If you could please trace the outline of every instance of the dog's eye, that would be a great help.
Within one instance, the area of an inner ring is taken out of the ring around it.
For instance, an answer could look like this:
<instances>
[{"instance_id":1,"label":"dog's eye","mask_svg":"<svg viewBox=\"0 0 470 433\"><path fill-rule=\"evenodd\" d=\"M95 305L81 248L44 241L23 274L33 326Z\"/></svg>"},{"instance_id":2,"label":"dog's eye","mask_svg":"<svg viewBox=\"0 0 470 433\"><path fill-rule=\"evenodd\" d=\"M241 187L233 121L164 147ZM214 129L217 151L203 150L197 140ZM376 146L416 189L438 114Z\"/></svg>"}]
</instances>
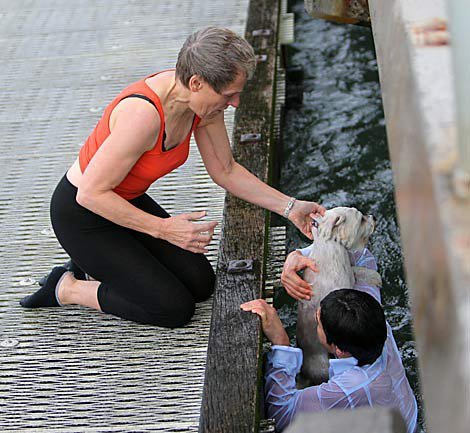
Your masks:
<instances>
[{"instance_id":1,"label":"dog's eye","mask_svg":"<svg viewBox=\"0 0 470 433\"><path fill-rule=\"evenodd\" d=\"M317 221L316 220L312 220L312 221L311 223L313 227L318 228L319 225Z\"/></svg>"}]
</instances>

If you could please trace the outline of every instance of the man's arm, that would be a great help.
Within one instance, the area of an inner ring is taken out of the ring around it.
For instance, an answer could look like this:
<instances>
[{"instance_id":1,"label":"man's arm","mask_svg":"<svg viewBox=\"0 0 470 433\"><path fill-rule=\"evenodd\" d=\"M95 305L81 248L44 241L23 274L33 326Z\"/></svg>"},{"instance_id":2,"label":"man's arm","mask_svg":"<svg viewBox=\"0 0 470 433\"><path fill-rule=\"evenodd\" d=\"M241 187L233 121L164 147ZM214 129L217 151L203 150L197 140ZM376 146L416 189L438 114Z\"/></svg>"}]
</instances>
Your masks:
<instances>
[{"instance_id":1,"label":"man's arm","mask_svg":"<svg viewBox=\"0 0 470 433\"><path fill-rule=\"evenodd\" d=\"M300 369L302 362L302 350L286 346L273 346L271 351L268 355L267 369L265 375L265 400L267 413L267 417L275 419L276 425L276 431L282 431L287 425L291 423L295 415L300 411L317 412L322 410L315 387L312 387L301 390L296 389L296 383L295 379Z\"/></svg>"},{"instance_id":2,"label":"man's arm","mask_svg":"<svg viewBox=\"0 0 470 433\"><path fill-rule=\"evenodd\" d=\"M367 248L365 248L361 251L356 251L349 254L351 263L354 269L355 281L354 289L365 292L371 295L381 304L381 295L380 290L381 282L381 278L377 271L378 267L375 258Z\"/></svg>"},{"instance_id":3,"label":"man's arm","mask_svg":"<svg viewBox=\"0 0 470 433\"><path fill-rule=\"evenodd\" d=\"M289 339L275 310L263 300L259 299L241 305L241 309L260 315L264 332L266 336L274 345L268 356L268 362L265 377L265 399L268 416L276 420L276 431L282 431L293 419L298 412L317 412L334 408L343 408L348 407L349 403L343 391L333 382L324 383L318 386L309 387L302 390L296 388L296 376L300 370L302 363L302 353L301 349L289 347Z\"/></svg>"},{"instance_id":4,"label":"man's arm","mask_svg":"<svg viewBox=\"0 0 470 433\"><path fill-rule=\"evenodd\" d=\"M354 251L349 253L351 264L351 266L364 267L372 270L377 271L377 265L375 257L372 254L367 248L362 249L364 250Z\"/></svg>"},{"instance_id":5,"label":"man's arm","mask_svg":"<svg viewBox=\"0 0 470 433\"><path fill-rule=\"evenodd\" d=\"M301 349L284 346L273 346L272 351L268 355L268 362L265 377L265 401L268 417L275 419L276 431L281 431L290 424L298 413L305 412L310 413L349 407L349 401L347 397L338 385L330 381L317 386L313 386L300 390L296 388L296 376L300 370L302 362L302 353Z\"/></svg>"}]
</instances>

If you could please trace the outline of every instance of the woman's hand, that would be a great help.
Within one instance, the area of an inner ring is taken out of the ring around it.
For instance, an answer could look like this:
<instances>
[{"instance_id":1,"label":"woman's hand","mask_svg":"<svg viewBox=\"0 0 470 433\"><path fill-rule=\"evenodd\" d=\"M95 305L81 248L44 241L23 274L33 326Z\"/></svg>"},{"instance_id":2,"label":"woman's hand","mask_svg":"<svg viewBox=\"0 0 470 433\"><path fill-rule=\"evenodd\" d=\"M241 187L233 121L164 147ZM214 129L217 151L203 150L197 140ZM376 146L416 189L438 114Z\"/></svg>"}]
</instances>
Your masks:
<instances>
[{"instance_id":1,"label":"woman's hand","mask_svg":"<svg viewBox=\"0 0 470 433\"><path fill-rule=\"evenodd\" d=\"M290 344L289 338L275 309L266 303L266 301L262 299L258 299L243 304L239 307L244 311L251 312L258 315L261 319L263 331L268 340L270 340L273 345L284 345L289 346Z\"/></svg>"},{"instance_id":2,"label":"woman's hand","mask_svg":"<svg viewBox=\"0 0 470 433\"><path fill-rule=\"evenodd\" d=\"M313 241L313 236L311 230L312 219L316 216L323 216L327 210L324 207L314 202L309 202L305 201L297 200L294 205L289 214L288 219L306 236Z\"/></svg>"},{"instance_id":3,"label":"woman's hand","mask_svg":"<svg viewBox=\"0 0 470 433\"><path fill-rule=\"evenodd\" d=\"M177 215L173 217L161 219L161 224L158 237L167 241L179 247L194 253L208 253L207 246L211 241L217 222L207 222L193 223L206 215L206 211L201 211Z\"/></svg>"},{"instance_id":4,"label":"woman's hand","mask_svg":"<svg viewBox=\"0 0 470 433\"><path fill-rule=\"evenodd\" d=\"M289 295L297 300L305 299L310 300L313 293L310 285L296 273L308 267L314 272L318 272L315 262L311 259L302 255L299 251L293 251L288 255L284 264L281 276L281 282Z\"/></svg>"}]
</instances>

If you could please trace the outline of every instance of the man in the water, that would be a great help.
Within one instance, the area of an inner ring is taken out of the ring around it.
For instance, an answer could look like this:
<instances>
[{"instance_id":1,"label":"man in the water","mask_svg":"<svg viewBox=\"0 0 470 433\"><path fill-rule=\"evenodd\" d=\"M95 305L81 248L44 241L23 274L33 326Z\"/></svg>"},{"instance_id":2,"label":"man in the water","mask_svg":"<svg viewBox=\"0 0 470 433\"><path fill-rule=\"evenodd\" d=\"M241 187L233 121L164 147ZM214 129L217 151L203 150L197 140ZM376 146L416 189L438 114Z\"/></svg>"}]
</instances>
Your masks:
<instances>
[{"instance_id":1,"label":"man in the water","mask_svg":"<svg viewBox=\"0 0 470 433\"><path fill-rule=\"evenodd\" d=\"M328 382L300 390L296 388L296 377L302 365L302 350L290 346L289 338L274 308L261 299L248 302L240 306L243 310L258 314L261 318L264 333L273 345L269 354L266 374L265 394L268 416L275 419L277 431L282 431L299 412L318 412L333 409L347 409L363 406L381 406L397 408L405 420L408 433L415 433L417 424L417 404L407 379L391 329L385 319L381 301L380 288L357 280L354 289L344 289L333 291L323 299L316 313L319 342L335 357L330 362ZM289 287L289 293L308 294L309 287L296 273L303 268L316 266L308 257L309 250L305 249L289 254L283 269L283 285ZM353 266L362 266L376 270L376 261L368 249L352 255L351 262Z\"/></svg>"}]
</instances>

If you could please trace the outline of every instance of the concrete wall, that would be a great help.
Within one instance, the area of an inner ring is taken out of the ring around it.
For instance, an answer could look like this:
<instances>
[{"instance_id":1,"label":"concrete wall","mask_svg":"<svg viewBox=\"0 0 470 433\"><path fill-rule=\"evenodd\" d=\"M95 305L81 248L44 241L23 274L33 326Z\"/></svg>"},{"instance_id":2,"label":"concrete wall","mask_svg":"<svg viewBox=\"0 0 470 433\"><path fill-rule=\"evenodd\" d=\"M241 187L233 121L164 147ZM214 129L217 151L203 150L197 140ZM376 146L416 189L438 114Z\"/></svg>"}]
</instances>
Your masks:
<instances>
[{"instance_id":1,"label":"concrete wall","mask_svg":"<svg viewBox=\"0 0 470 433\"><path fill-rule=\"evenodd\" d=\"M456 199L452 189L452 173L458 158L455 134L456 126L453 80L451 68L451 47L441 33L445 28L446 13L444 0L370 0L369 4L378 61L389 145L395 182L396 196L408 284L410 289L428 432L433 433L447 432L458 433L468 432L470 421L468 406L470 383L469 371L470 361L470 201ZM439 25L433 25L431 20L437 17L443 20Z\"/></svg>"}]
</instances>

